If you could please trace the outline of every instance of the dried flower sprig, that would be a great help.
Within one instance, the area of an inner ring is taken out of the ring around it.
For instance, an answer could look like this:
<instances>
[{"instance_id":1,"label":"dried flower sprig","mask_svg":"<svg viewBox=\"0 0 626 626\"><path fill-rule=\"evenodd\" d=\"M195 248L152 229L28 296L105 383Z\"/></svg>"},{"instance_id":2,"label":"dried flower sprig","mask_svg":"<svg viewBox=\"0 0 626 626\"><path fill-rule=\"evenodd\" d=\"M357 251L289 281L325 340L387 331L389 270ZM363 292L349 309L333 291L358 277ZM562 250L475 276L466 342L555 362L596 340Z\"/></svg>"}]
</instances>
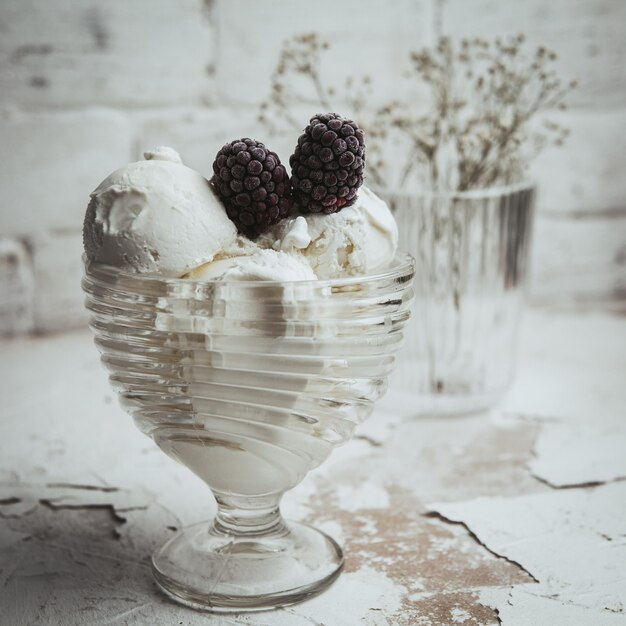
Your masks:
<instances>
[{"instance_id":1,"label":"dried flower sprig","mask_svg":"<svg viewBox=\"0 0 626 626\"><path fill-rule=\"evenodd\" d=\"M531 134L529 123L540 110L566 107L563 100L575 83L563 85L553 66L557 54L541 46L531 55L524 53L525 36L518 36L490 41L482 39L462 40L456 47L449 38L441 38L434 49L411 53L412 75L430 88L432 106L428 114L417 120L407 116L403 108L393 107L385 114L390 126L409 134L415 149L429 166L427 181L432 188L464 190L514 182L522 178L528 163L549 141L561 145L569 131L554 122L545 124L542 131ZM403 174L408 178L410 169Z\"/></svg>"},{"instance_id":2,"label":"dried flower sprig","mask_svg":"<svg viewBox=\"0 0 626 626\"><path fill-rule=\"evenodd\" d=\"M261 103L259 115L259 121L263 123L273 132L280 130L274 124L274 119L280 119L281 115L275 116L273 112L278 111L294 129L300 129L301 123L294 117L290 105L297 101L308 100L312 99L326 109L331 110L330 99L333 94L332 88L326 89L321 82L320 69L320 52L329 48L328 42L321 41L316 33L305 33L286 40L283 44L277 65L271 77L271 88L269 98ZM313 94L305 94L296 92L293 86L293 78L298 75L305 77L313 88Z\"/></svg>"},{"instance_id":3,"label":"dried flower sprig","mask_svg":"<svg viewBox=\"0 0 626 626\"><path fill-rule=\"evenodd\" d=\"M367 75L357 77L350 75L343 80L339 90L336 86L326 87L321 78L321 53L329 49L330 44L315 33L305 33L293 37L284 41L276 67L271 77L270 92L267 99L261 102L258 119L271 132L276 133L285 130L284 126L277 127L276 121L283 122L293 130L301 132L305 124L302 120L298 119L293 109L297 103L309 103L316 109L311 112L335 110L334 102L341 101L343 106L337 108L356 121L360 126L368 128L368 175L377 185L383 185L385 180L379 173L383 167L380 145L376 141L376 130L373 121L374 111L368 111L366 106L372 92L372 84L371 77ZM370 120L362 119L369 115Z\"/></svg>"},{"instance_id":4,"label":"dried flower sprig","mask_svg":"<svg viewBox=\"0 0 626 626\"><path fill-rule=\"evenodd\" d=\"M532 130L530 123L539 111L565 107L564 99L575 83L563 84L554 68L557 55L541 46L529 55L524 49L524 35L490 41L482 39L462 40L455 46L449 38L441 38L436 47L410 53L411 68L406 80L429 89L432 105L426 110L413 102L392 101L373 111L367 108L373 87L370 77L346 77L341 95L332 87L325 87L321 77L321 52L329 49L329 44L311 32L285 41L272 80L270 97L261 104L259 120L274 132L273 120L284 119L296 130L302 126L291 110L296 102L310 102L326 110L333 110L332 102L341 100L368 134L368 176L379 186L389 180L385 145L404 146L406 154L398 181L400 188L412 182L433 189L464 190L514 182L521 179L531 159L549 143L561 145L569 132L559 124L545 121L541 130ZM295 90L298 78L304 78L305 92Z\"/></svg>"}]
</instances>

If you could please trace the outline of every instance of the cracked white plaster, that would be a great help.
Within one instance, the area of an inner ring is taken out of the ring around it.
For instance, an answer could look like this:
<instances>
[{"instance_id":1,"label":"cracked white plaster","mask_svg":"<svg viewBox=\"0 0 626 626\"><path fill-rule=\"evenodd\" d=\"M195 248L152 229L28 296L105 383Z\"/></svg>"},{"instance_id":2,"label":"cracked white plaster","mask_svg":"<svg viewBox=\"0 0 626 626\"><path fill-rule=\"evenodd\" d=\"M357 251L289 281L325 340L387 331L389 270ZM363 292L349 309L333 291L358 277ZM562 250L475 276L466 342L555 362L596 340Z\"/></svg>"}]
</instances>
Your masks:
<instances>
[{"instance_id":1,"label":"cracked white plaster","mask_svg":"<svg viewBox=\"0 0 626 626\"><path fill-rule=\"evenodd\" d=\"M1 597L1 590L5 588L7 583L21 564L21 555L23 554L24 542L28 540L30 536L28 533L13 530L0 523L0 599ZM2 609L0 605L0 618L2 618Z\"/></svg>"},{"instance_id":2,"label":"cracked white plaster","mask_svg":"<svg viewBox=\"0 0 626 626\"><path fill-rule=\"evenodd\" d=\"M453 608L450 612L451 623L456 624L462 624L469 620L471 616L468 612L462 609L457 608Z\"/></svg>"},{"instance_id":3,"label":"cracked white plaster","mask_svg":"<svg viewBox=\"0 0 626 626\"><path fill-rule=\"evenodd\" d=\"M0 525L0 551L2 551L13 547L21 542L29 536L28 533L24 533L19 531L15 531Z\"/></svg>"},{"instance_id":4,"label":"cracked white plaster","mask_svg":"<svg viewBox=\"0 0 626 626\"><path fill-rule=\"evenodd\" d=\"M479 593L481 602L498 610L498 616L502 626L536 626L545 624L551 626L624 626L626 620L623 613L614 613L610 611L602 611L564 603L557 598L542 597L530 587L520 586L510 590L504 589L482 589Z\"/></svg>"},{"instance_id":5,"label":"cracked white plaster","mask_svg":"<svg viewBox=\"0 0 626 626\"><path fill-rule=\"evenodd\" d=\"M361 509L387 509L390 504L389 492L385 487L372 482L368 482L357 485L344 484L337 486L337 494L343 510L357 513Z\"/></svg>"},{"instance_id":6,"label":"cracked white plaster","mask_svg":"<svg viewBox=\"0 0 626 626\"><path fill-rule=\"evenodd\" d=\"M74 487L70 485L58 486L52 486L36 484L0 484L0 515L18 517L32 511L41 501L54 508L82 508L110 506L120 518L124 518L124 511L147 508L151 499L144 493L135 491L131 492L120 490L108 490L104 491L96 488ZM3 501L10 504L2 504Z\"/></svg>"},{"instance_id":7,"label":"cracked white plaster","mask_svg":"<svg viewBox=\"0 0 626 626\"><path fill-rule=\"evenodd\" d=\"M18 518L32 511L38 504L38 500L32 498L28 498L24 500L15 496L10 496L0 498L0 517L9 518Z\"/></svg>"},{"instance_id":8,"label":"cracked white plaster","mask_svg":"<svg viewBox=\"0 0 626 626\"><path fill-rule=\"evenodd\" d=\"M395 393L387 395L386 409L376 406L374 416L360 424L355 431L355 438L361 438L368 442L374 446L382 446L390 439L395 429L402 423L403 419L401 416L402 397Z\"/></svg>"},{"instance_id":9,"label":"cracked white plaster","mask_svg":"<svg viewBox=\"0 0 626 626\"><path fill-rule=\"evenodd\" d=\"M516 379L501 407L508 412L545 418L559 418L570 423L591 424L613 424L623 428L626 402L626 386L623 381L626 368L626 325L623 318L602 313L574 314L557 314L536 310L524 317L520 344L523 348L519 356Z\"/></svg>"},{"instance_id":10,"label":"cracked white plaster","mask_svg":"<svg viewBox=\"0 0 626 626\"><path fill-rule=\"evenodd\" d=\"M626 478L626 429L613 426L597 428L558 423L543 425L534 447L534 457L528 465L533 475L555 487L564 487L603 482Z\"/></svg>"},{"instance_id":11,"label":"cracked white plaster","mask_svg":"<svg viewBox=\"0 0 626 626\"><path fill-rule=\"evenodd\" d=\"M510 498L481 498L465 502L434 504L427 507L450 521L464 524L491 552L517 563L539 581L529 587L534 595L558 601L565 606L571 605L592 610L599 616L623 612L626 605L626 586L624 582L624 564L626 560L626 483L618 482L593 488L564 490Z\"/></svg>"},{"instance_id":12,"label":"cracked white plaster","mask_svg":"<svg viewBox=\"0 0 626 626\"><path fill-rule=\"evenodd\" d=\"M362 624L369 626L382 623L375 621L379 616L380 611L383 615L392 615L401 607L402 597L405 590L391 580L384 574L364 565L358 572L343 573L335 584L330 587L323 595L315 597L297 607L298 613L314 616L320 623L335 626L355 626L355 616L363 616ZM286 622L291 626L294 622Z\"/></svg>"},{"instance_id":13,"label":"cracked white plaster","mask_svg":"<svg viewBox=\"0 0 626 626\"><path fill-rule=\"evenodd\" d=\"M0 446L0 516L12 509L20 515L0 517L0 624L58 623L100 624L106 621L167 626L183 621L188 626L233 624L255 626L308 626L312 624L382 626L407 623L405 604L427 599L431 606L457 606L459 610L476 611L475 594L485 591L468 581L458 581L462 595L469 584L471 596L448 601L443 591L420 590L419 580L410 591L377 568L394 558L391 549L380 561L341 576L329 591L313 601L286 610L255 616L211 616L195 613L169 602L157 592L149 570L149 554L178 528L211 517L215 507L209 490L198 478L160 452L119 407L87 332L2 342L0 352L14 366L5 370ZM410 419L411 396L390 392L356 434L363 438L350 441L285 497L283 510L286 518L307 519L328 502L328 517L315 523L342 542L350 559L349 533L337 516L346 512L360 522L369 520L360 507L374 508L381 489L400 488L413 496L400 502L405 511L423 501L466 501L478 495L507 496L510 502L524 501L520 494L539 492L547 497L536 506L560 534L583 533L590 546L611 546L604 551L619 549L622 514L601 506L583 530L571 525L580 512L559 516L552 509L564 494L585 490L553 490L533 478L525 467L538 425L505 416L462 418L456 420ZM528 415L537 415L543 427L547 416L559 414L543 411L569 379L577 383L573 417L583 419L601 391L610 410L625 397L622 388L614 388L615 376L598 387L598 377L592 373L586 388L582 360L545 355L537 357L558 365L557 386L544 398L534 395L532 384L517 395L527 400ZM544 606L564 615L599 616L578 623L603 623L617 613L569 604L567 593ZM436 537L432 542L433 558L450 558L450 568L467 561L471 540L458 546ZM541 595L527 599L519 587L498 589L503 616L516 609L506 602L548 603ZM535 574L538 547L521 531L520 562ZM446 610L438 619L427 614L410 624L456 623L463 615ZM613 336L602 345L609 357L598 362L619 364ZM594 414L594 425L601 431L610 422L611 410ZM557 572L550 582L550 590L561 594L565 574ZM588 586L594 597L607 591L603 576ZM320 484L329 485L339 482L343 491L334 503L335 491L320 491ZM554 547L553 561L572 545L569 538ZM546 584L526 585L524 593L546 594ZM536 346L548 342L554 323L536 337ZM621 611L619 602L608 587L606 606ZM117 524L101 507L107 506L127 523ZM613 580L625 575L625 566L618 564ZM407 558L421 544L407 542ZM373 523L362 526L364 533L377 529ZM508 624L527 626L522 620L509 619ZM48 507L36 506L41 499L52 502ZM586 562L585 550L581 548L578 560ZM598 347L598 330L590 329ZM567 413L566 396L559 407ZM615 530L607 521L616 516ZM401 521L396 536L406 530ZM601 323L609 332L616 325ZM595 499L585 505L594 511ZM458 526L453 535L467 532ZM550 371L539 368L544 378Z\"/></svg>"}]
</instances>

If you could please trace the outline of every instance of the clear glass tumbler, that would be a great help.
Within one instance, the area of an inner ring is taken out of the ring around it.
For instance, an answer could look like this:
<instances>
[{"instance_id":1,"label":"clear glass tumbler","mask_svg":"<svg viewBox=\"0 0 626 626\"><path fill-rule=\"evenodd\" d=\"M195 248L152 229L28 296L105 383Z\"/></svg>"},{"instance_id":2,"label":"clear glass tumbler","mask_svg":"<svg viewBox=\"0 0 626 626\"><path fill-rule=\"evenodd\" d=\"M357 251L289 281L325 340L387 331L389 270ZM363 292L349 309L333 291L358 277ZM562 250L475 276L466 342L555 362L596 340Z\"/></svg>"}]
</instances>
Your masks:
<instances>
[{"instance_id":1,"label":"clear glass tumbler","mask_svg":"<svg viewBox=\"0 0 626 626\"><path fill-rule=\"evenodd\" d=\"M399 227L401 249L410 252L416 259L415 299L412 319L406 330L406 344L393 379L394 386L417 394L415 410L419 414L459 414L476 412L493 407L502 397L513 380L519 324L524 298L534 206L535 188L531 183L514 186L484 189L458 193L420 193L406 194L381 192L392 208Z\"/></svg>"},{"instance_id":2,"label":"clear glass tumbler","mask_svg":"<svg viewBox=\"0 0 626 626\"><path fill-rule=\"evenodd\" d=\"M83 283L92 329L112 386L120 393L122 405L132 415L137 426L166 453L188 467L208 484L218 504L215 520L181 530L153 554L152 565L157 583L172 598L192 607L220 611L262 610L297 602L322 591L337 577L343 564L343 553L333 539L306 525L282 520L279 508L281 496L327 458L333 448L349 439L356 425L371 413L374 401L384 394L409 315L414 264L410 255L399 255L391 268L378 274L327 281L277 282L204 282L133 274L86 262Z\"/></svg>"}]
</instances>

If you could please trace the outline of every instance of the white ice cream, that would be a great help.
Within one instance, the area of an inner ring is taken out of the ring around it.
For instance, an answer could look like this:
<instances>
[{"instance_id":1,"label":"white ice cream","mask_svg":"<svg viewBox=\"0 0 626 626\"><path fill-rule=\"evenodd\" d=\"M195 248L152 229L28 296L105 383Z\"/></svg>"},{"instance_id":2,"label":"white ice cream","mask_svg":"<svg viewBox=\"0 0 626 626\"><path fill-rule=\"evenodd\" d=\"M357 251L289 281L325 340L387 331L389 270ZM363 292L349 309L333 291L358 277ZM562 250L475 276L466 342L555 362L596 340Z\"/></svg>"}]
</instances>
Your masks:
<instances>
[{"instance_id":1,"label":"white ice cream","mask_svg":"<svg viewBox=\"0 0 626 626\"><path fill-rule=\"evenodd\" d=\"M254 243L242 237L238 237L237 243L223 251L212 261L202 265L187 273L184 277L199 280L244 281L299 281L316 280L316 276L306 259L299 254L288 254L287 252L261 248Z\"/></svg>"},{"instance_id":2,"label":"white ice cream","mask_svg":"<svg viewBox=\"0 0 626 626\"><path fill-rule=\"evenodd\" d=\"M211 189L207 180L195 171L183 165L177 152L171 148L161 147L144 154L146 160L128 164L110 175L92 193L84 224L84 243L87 257L93 261L143 272L157 273L168 276L179 276L200 265L211 261L216 255L234 242L237 235L235 225L227 216L222 204Z\"/></svg>"},{"instance_id":3,"label":"white ice cream","mask_svg":"<svg viewBox=\"0 0 626 626\"><path fill-rule=\"evenodd\" d=\"M369 273L385 267L395 256L398 244L398 231L396 222L386 203L365 186L359 190L355 204L331 215L319 214L309 214L281 222L259 239L259 244L294 255L302 255L320 280Z\"/></svg>"}]
</instances>

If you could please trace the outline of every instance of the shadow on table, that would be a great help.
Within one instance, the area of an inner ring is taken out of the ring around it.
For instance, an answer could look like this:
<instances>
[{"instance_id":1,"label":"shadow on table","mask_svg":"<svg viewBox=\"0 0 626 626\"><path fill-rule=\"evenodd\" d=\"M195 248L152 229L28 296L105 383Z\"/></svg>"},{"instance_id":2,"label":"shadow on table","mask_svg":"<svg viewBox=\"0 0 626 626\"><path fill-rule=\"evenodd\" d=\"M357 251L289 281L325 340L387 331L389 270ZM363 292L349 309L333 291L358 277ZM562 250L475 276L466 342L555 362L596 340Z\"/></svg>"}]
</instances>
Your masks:
<instances>
[{"instance_id":1,"label":"shadow on table","mask_svg":"<svg viewBox=\"0 0 626 626\"><path fill-rule=\"evenodd\" d=\"M22 624L59 623L85 624L106 617L108 621L133 614L133 621L138 618L137 612L151 606L164 608L173 604L158 591L151 575L149 557L153 545L163 541L164 536L150 537L148 530L141 539L126 537L121 540L118 531L122 523L108 506L72 508L54 508L40 503L33 510L15 518L0 518L0 623L18 626ZM187 611L183 608L176 606L176 611Z\"/></svg>"}]
</instances>

